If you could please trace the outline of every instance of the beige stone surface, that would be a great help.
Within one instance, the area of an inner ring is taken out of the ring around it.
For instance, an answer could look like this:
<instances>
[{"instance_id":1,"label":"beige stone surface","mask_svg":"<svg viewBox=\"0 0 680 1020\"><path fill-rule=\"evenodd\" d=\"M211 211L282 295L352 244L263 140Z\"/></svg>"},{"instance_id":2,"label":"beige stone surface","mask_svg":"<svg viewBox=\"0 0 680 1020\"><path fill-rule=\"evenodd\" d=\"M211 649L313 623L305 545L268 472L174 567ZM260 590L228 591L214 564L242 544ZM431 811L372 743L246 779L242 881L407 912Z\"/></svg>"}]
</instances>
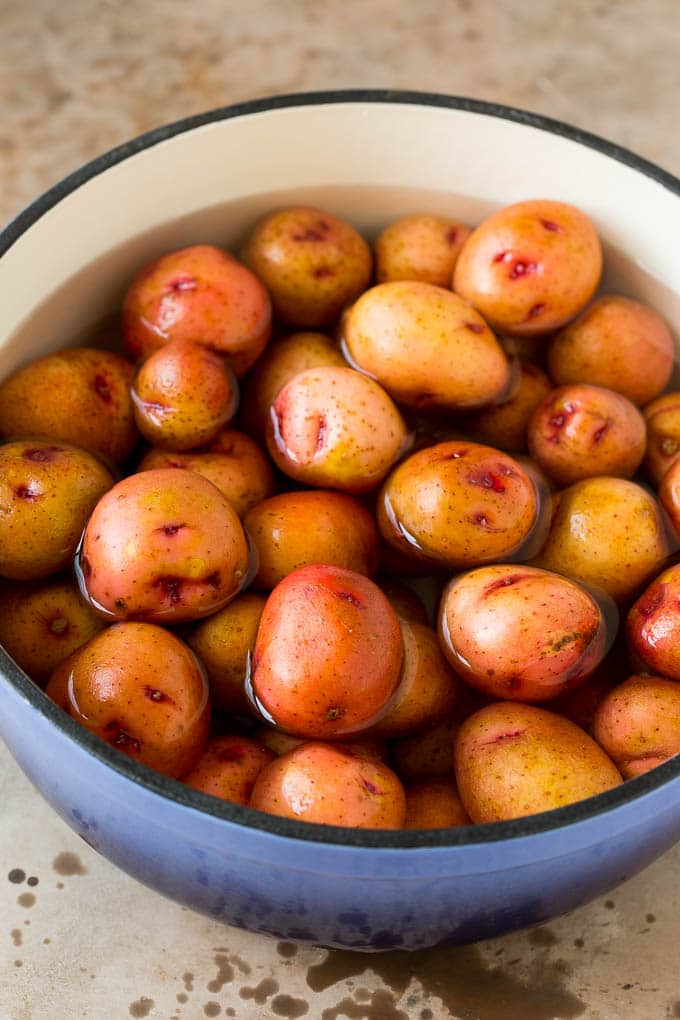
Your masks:
<instances>
[{"instance_id":1,"label":"beige stone surface","mask_svg":"<svg viewBox=\"0 0 680 1020\"><path fill-rule=\"evenodd\" d=\"M607 136L680 173L680 9L679 0L431 0L233 0L149 0L132 5L112 0L0 0L0 221L4 221L56 180L99 152L153 126L237 100L294 90L376 86L422 89L472 95L538 110ZM581 1017L603 1020L644 1020L680 1016L680 978L676 964L680 931L680 847L610 896L538 930L456 950L374 958L295 947L216 925L156 896L117 871L78 840L32 790L4 749L0 753L0 1020L114 1020L137 1017L184 1020L231 1016L246 1020L272 1017L377 1020L546 1020ZM12 868L26 873L20 884L7 879Z\"/></svg>"}]
</instances>

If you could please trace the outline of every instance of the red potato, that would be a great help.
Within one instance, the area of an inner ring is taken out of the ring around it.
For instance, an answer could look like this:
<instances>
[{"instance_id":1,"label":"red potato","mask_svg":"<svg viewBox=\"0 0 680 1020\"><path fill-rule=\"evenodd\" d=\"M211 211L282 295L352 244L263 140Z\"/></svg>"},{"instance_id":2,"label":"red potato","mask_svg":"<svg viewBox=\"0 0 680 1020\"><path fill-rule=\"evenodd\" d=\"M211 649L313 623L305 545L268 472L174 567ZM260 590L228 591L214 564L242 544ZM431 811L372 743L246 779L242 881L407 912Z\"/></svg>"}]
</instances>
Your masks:
<instances>
[{"instance_id":1,"label":"red potato","mask_svg":"<svg viewBox=\"0 0 680 1020\"><path fill-rule=\"evenodd\" d=\"M467 239L457 261L453 281L454 290L473 305L493 328L511 335L525 336L550 333L570 320L586 305L596 290L602 272L602 253L599 239L591 220L579 209L565 203L545 200L528 200L505 207L488 217Z\"/></svg>"},{"instance_id":2,"label":"red potato","mask_svg":"<svg viewBox=\"0 0 680 1020\"><path fill-rule=\"evenodd\" d=\"M207 741L210 723L210 703L205 675L194 654L178 637L153 624L131 622L111 626L96 636L56 668L45 691L84 727L114 747L143 764L172 777L183 776L197 763Z\"/></svg>"},{"instance_id":3,"label":"red potato","mask_svg":"<svg viewBox=\"0 0 680 1020\"><path fill-rule=\"evenodd\" d=\"M674 461L663 476L659 486L658 496L662 506L666 512L677 535L680 536L680 461Z\"/></svg>"},{"instance_id":4,"label":"red potato","mask_svg":"<svg viewBox=\"0 0 680 1020\"><path fill-rule=\"evenodd\" d=\"M96 503L113 485L113 476L96 457L86 451L69 446L38 441L23 441L0 445L0 576L17 580L34 580L44 578L70 565L84 527Z\"/></svg>"},{"instance_id":5,"label":"red potato","mask_svg":"<svg viewBox=\"0 0 680 1020\"><path fill-rule=\"evenodd\" d=\"M357 494L376 488L408 445L409 438L403 418L390 398L376 382L352 369L327 366L299 373L279 392L272 406L267 438L269 452L279 469L296 481L313 486L326 487Z\"/></svg>"},{"instance_id":6,"label":"red potato","mask_svg":"<svg viewBox=\"0 0 680 1020\"><path fill-rule=\"evenodd\" d=\"M429 626L429 619L424 603L416 593L406 585L389 577L381 576L375 580L378 585L387 597L398 617L408 622Z\"/></svg>"},{"instance_id":7,"label":"red potato","mask_svg":"<svg viewBox=\"0 0 680 1020\"><path fill-rule=\"evenodd\" d=\"M632 676L609 693L599 706L594 721L594 737L618 766L624 778L629 779L648 771L680 752L680 684L667 678L646 675Z\"/></svg>"},{"instance_id":8,"label":"red potato","mask_svg":"<svg viewBox=\"0 0 680 1020\"><path fill-rule=\"evenodd\" d=\"M133 474L119 482L96 506L84 532L78 564L81 590L97 611L112 619L143 619L154 622L177 623L210 615L225 606L248 581L249 551L242 525L230 503L207 479L191 471L160 469Z\"/></svg>"},{"instance_id":9,"label":"red potato","mask_svg":"<svg viewBox=\"0 0 680 1020\"><path fill-rule=\"evenodd\" d=\"M109 351L87 348L71 348L38 359L21 368L0 385L0 435L7 438L37 437L59 443L67 443L95 454L115 463L123 462L134 448L139 438L135 425L130 390L134 369L130 362Z\"/></svg>"},{"instance_id":10,"label":"red potato","mask_svg":"<svg viewBox=\"0 0 680 1020\"><path fill-rule=\"evenodd\" d=\"M616 787L621 784L621 777L614 764L594 740L567 719L534 706L508 702L497 702L483 708L466 720L461 727L455 742L455 774L462 803L473 822L480 823L508 820L558 808Z\"/></svg>"},{"instance_id":11,"label":"red potato","mask_svg":"<svg viewBox=\"0 0 680 1020\"><path fill-rule=\"evenodd\" d=\"M351 364L378 381L396 402L414 410L459 410L482 406L503 397L511 384L509 362L493 333L482 317L457 295L448 290L423 282L403 281L380 284L366 291L347 312L343 319L341 330L344 346Z\"/></svg>"},{"instance_id":12,"label":"red potato","mask_svg":"<svg viewBox=\"0 0 680 1020\"><path fill-rule=\"evenodd\" d=\"M585 681L602 659L607 649L608 629L603 612L594 598L578 584L557 574L523 565L496 565L477 569L453 579L444 593L440 609L439 632L444 653L457 674L469 684L494 698L530 702L548 700Z\"/></svg>"},{"instance_id":13,"label":"red potato","mask_svg":"<svg viewBox=\"0 0 680 1020\"><path fill-rule=\"evenodd\" d=\"M375 759L357 755L342 745L307 742L279 757L261 772L255 784L250 804L253 809L301 821L357 828L400 829L404 823L406 807L404 790L399 780L389 767Z\"/></svg>"},{"instance_id":14,"label":"red potato","mask_svg":"<svg viewBox=\"0 0 680 1020\"><path fill-rule=\"evenodd\" d=\"M253 584L258 589L271 590L286 576L299 567L319 563L333 565L371 576L377 568L379 535L372 516L362 504L346 494L321 490L280 493L258 504L245 515L244 524L253 544L258 565Z\"/></svg>"},{"instance_id":15,"label":"red potato","mask_svg":"<svg viewBox=\"0 0 680 1020\"><path fill-rule=\"evenodd\" d=\"M433 778L411 783L405 787L406 801L406 816L404 829L427 829L457 827L471 824L470 819L462 804L454 781L449 778Z\"/></svg>"},{"instance_id":16,"label":"red potato","mask_svg":"<svg viewBox=\"0 0 680 1020\"><path fill-rule=\"evenodd\" d=\"M499 403L492 404L467 417L465 421L466 429L475 440L513 453L522 453L527 451L529 422L536 409L552 390L553 386L548 376L539 368L529 362L519 362L517 381L509 396Z\"/></svg>"},{"instance_id":17,"label":"red potato","mask_svg":"<svg viewBox=\"0 0 680 1020\"><path fill-rule=\"evenodd\" d=\"M644 408L644 416L647 428L647 443L644 461L644 468L654 484L658 485L671 465L677 460L680 453L680 393L672 392L659 397Z\"/></svg>"},{"instance_id":18,"label":"red potato","mask_svg":"<svg viewBox=\"0 0 680 1020\"><path fill-rule=\"evenodd\" d=\"M164 255L140 269L126 293L123 305L123 331L127 352L136 360L146 357L169 341L188 340L203 344L226 357L236 376L240 377L252 366L266 346L271 330L271 303L266 290L254 274L228 252L210 245L194 245Z\"/></svg>"},{"instance_id":19,"label":"red potato","mask_svg":"<svg viewBox=\"0 0 680 1020\"><path fill-rule=\"evenodd\" d=\"M645 452L646 428L642 415L628 399L612 390L596 386L575 384L554 389L536 409L529 424L528 441L530 454L539 465L558 485L567 486L586 478L601 475L628 478L633 476L642 461Z\"/></svg>"},{"instance_id":20,"label":"red potato","mask_svg":"<svg viewBox=\"0 0 680 1020\"><path fill-rule=\"evenodd\" d=\"M150 443L167 450L182 451L194 449L211 441L233 418L238 405L238 385L233 373L223 358L199 344L188 340L174 340L154 352L139 367L132 388L135 421L141 433Z\"/></svg>"},{"instance_id":21,"label":"red potato","mask_svg":"<svg viewBox=\"0 0 680 1020\"><path fill-rule=\"evenodd\" d=\"M243 249L243 258L264 284L270 294L276 315L283 321L295 326L315 329L333 322L345 307L369 285L372 269L372 256L367 244L349 223L318 208L299 206L277 211L265 216L254 228Z\"/></svg>"},{"instance_id":22,"label":"red potato","mask_svg":"<svg viewBox=\"0 0 680 1020\"><path fill-rule=\"evenodd\" d=\"M611 690L623 681L630 671L630 666L624 632L623 640L620 640L620 631L614 645L600 664L586 682L565 692L549 704L550 710L566 717L592 736L595 715L601 703Z\"/></svg>"},{"instance_id":23,"label":"red potato","mask_svg":"<svg viewBox=\"0 0 680 1020\"><path fill-rule=\"evenodd\" d=\"M294 737L265 725L262 725L255 730L253 736L258 742L278 756L282 755L306 742L303 738ZM355 739L342 741L342 746L358 756L363 756L387 762L388 755L386 742L377 738L359 737Z\"/></svg>"},{"instance_id":24,"label":"red potato","mask_svg":"<svg viewBox=\"0 0 680 1020\"><path fill-rule=\"evenodd\" d=\"M281 581L269 596L259 626L252 667L252 696L259 710L271 722L292 735L313 739L338 738L361 732L375 722L386 709L396 689L403 656L403 645L398 619L381 590L364 576L338 567L317 565L300 568Z\"/></svg>"},{"instance_id":25,"label":"red potato","mask_svg":"<svg viewBox=\"0 0 680 1020\"><path fill-rule=\"evenodd\" d=\"M378 283L405 280L424 282L446 288L450 287L452 274L461 249L471 230L468 226L450 218L429 214L414 214L397 219L382 230L375 242L375 275Z\"/></svg>"},{"instance_id":26,"label":"red potato","mask_svg":"<svg viewBox=\"0 0 680 1020\"><path fill-rule=\"evenodd\" d=\"M245 806L249 804L256 779L265 766L275 759L274 753L263 747L254 740L239 736L227 735L211 739L195 765L186 775L182 776L182 782L202 792L224 800Z\"/></svg>"},{"instance_id":27,"label":"red potato","mask_svg":"<svg viewBox=\"0 0 680 1020\"><path fill-rule=\"evenodd\" d=\"M673 565L657 576L633 605L628 615L626 628L630 650L638 662L644 665L645 669L674 680L680 680L680 565Z\"/></svg>"},{"instance_id":28,"label":"red potato","mask_svg":"<svg viewBox=\"0 0 680 1020\"><path fill-rule=\"evenodd\" d=\"M669 382L673 366L674 346L670 330L662 318L651 307L619 295L607 295L599 298L553 338L548 349L548 367L552 377L558 385L582 383L606 387L621 394L637 405L644 405L658 396Z\"/></svg>"}]
</instances>

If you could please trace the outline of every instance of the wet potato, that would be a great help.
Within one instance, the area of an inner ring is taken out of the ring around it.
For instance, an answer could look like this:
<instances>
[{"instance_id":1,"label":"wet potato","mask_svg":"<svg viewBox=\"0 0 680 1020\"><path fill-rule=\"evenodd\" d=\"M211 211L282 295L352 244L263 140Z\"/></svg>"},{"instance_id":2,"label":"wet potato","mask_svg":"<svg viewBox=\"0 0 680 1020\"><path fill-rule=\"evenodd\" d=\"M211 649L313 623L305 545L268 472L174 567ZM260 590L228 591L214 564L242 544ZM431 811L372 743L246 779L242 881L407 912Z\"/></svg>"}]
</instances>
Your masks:
<instances>
[{"instance_id":1,"label":"wet potato","mask_svg":"<svg viewBox=\"0 0 680 1020\"><path fill-rule=\"evenodd\" d=\"M404 829L422 829L447 828L472 824L463 806L453 779L442 777L422 780L405 785L406 803L406 816Z\"/></svg>"},{"instance_id":2,"label":"wet potato","mask_svg":"<svg viewBox=\"0 0 680 1020\"><path fill-rule=\"evenodd\" d=\"M275 759L275 754L251 739L238 736L226 735L210 739L194 767L182 777L182 782L202 792L227 801L240 804L245 806L249 804L256 779L265 766Z\"/></svg>"},{"instance_id":3,"label":"wet potato","mask_svg":"<svg viewBox=\"0 0 680 1020\"><path fill-rule=\"evenodd\" d=\"M626 628L630 650L634 658L645 670L675 680L680 680L680 565L676 564L661 572L644 591L633 605L627 617Z\"/></svg>"},{"instance_id":4,"label":"wet potato","mask_svg":"<svg viewBox=\"0 0 680 1020\"><path fill-rule=\"evenodd\" d=\"M543 370L529 362L519 362L516 369L517 378L509 396L500 402L492 404L466 417L464 422L466 430L476 441L514 453L525 453L528 448L528 431L531 418L537 408L553 389L552 382Z\"/></svg>"},{"instance_id":5,"label":"wet potato","mask_svg":"<svg viewBox=\"0 0 680 1020\"><path fill-rule=\"evenodd\" d=\"M599 705L594 721L594 737L617 765L625 779L629 779L648 771L680 752L680 684L667 678L649 675L634 676L627 679L608 694Z\"/></svg>"},{"instance_id":6,"label":"wet potato","mask_svg":"<svg viewBox=\"0 0 680 1020\"><path fill-rule=\"evenodd\" d=\"M375 275L378 283L403 280L420 281L446 288L450 287L453 271L461 249L471 230L468 226L450 218L428 214L415 214L395 220L382 230L375 242Z\"/></svg>"},{"instance_id":7,"label":"wet potato","mask_svg":"<svg viewBox=\"0 0 680 1020\"><path fill-rule=\"evenodd\" d=\"M644 408L644 416L647 428L647 442L644 463L646 473L655 485L659 484L670 467L680 456L680 393L672 392L659 397Z\"/></svg>"}]
</instances>

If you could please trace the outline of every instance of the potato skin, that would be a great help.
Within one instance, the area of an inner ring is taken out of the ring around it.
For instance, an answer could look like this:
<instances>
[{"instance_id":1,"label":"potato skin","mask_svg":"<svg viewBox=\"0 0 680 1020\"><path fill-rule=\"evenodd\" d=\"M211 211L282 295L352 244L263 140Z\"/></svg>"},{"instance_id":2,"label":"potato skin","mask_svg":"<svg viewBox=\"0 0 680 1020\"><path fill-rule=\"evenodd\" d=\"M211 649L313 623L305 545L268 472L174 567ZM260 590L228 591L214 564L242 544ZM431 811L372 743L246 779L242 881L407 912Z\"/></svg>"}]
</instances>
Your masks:
<instances>
[{"instance_id":1,"label":"potato skin","mask_svg":"<svg viewBox=\"0 0 680 1020\"><path fill-rule=\"evenodd\" d=\"M297 206L273 212L258 222L247 241L242 254L245 261L263 282L269 292L277 318L294 326L316 329L333 322L344 308L368 286L372 270L372 256L368 245L349 223L315 207Z\"/></svg>"},{"instance_id":2,"label":"potato skin","mask_svg":"<svg viewBox=\"0 0 680 1020\"><path fill-rule=\"evenodd\" d=\"M419 596L408 586L387 576L379 576L375 581L387 597L398 617L408 622L429 626L429 620L426 608Z\"/></svg>"},{"instance_id":3,"label":"potato skin","mask_svg":"<svg viewBox=\"0 0 680 1020\"><path fill-rule=\"evenodd\" d=\"M253 544L258 565L252 585L268 592L296 568L317 563L333 565L371 576L377 568L379 535L372 515L359 501L343 493L319 490L280 493L262 502L245 514L244 525Z\"/></svg>"},{"instance_id":4,"label":"potato skin","mask_svg":"<svg viewBox=\"0 0 680 1020\"><path fill-rule=\"evenodd\" d=\"M454 290L473 305L494 329L518 336L546 334L565 324L585 306L596 290L602 272L602 253L599 239L591 220L579 209L565 203L545 200L528 200L502 208L486 219L467 239L457 261L453 282Z\"/></svg>"},{"instance_id":5,"label":"potato skin","mask_svg":"<svg viewBox=\"0 0 680 1020\"><path fill-rule=\"evenodd\" d=\"M249 551L243 528L229 501L206 479L190 470L158 469L130 475L117 484L96 506L85 529L79 559L79 579L82 593L101 614L114 619L142 618L151 622L177 623L209 615L225 606L246 583L249 569Z\"/></svg>"},{"instance_id":6,"label":"potato skin","mask_svg":"<svg viewBox=\"0 0 680 1020\"><path fill-rule=\"evenodd\" d=\"M86 451L62 444L34 441L20 441L0 445L0 576L17 580L33 580L45 578L70 564L84 527L96 503L113 486L113 476L96 457Z\"/></svg>"},{"instance_id":7,"label":"potato skin","mask_svg":"<svg viewBox=\"0 0 680 1020\"><path fill-rule=\"evenodd\" d=\"M599 386L575 384L554 389L536 409L529 424L528 435L529 452L543 470L560 486L568 486L584 478L602 475L629 478L635 474L644 456L646 437L645 421L635 406L624 396Z\"/></svg>"},{"instance_id":8,"label":"potato skin","mask_svg":"<svg viewBox=\"0 0 680 1020\"><path fill-rule=\"evenodd\" d=\"M341 744L326 744L319 742L307 742L279 757L261 772L255 784L250 804L253 809L302 821L356 828L375 828L398 829L403 827L406 808L404 790L399 780L389 767L374 759L356 755Z\"/></svg>"},{"instance_id":9,"label":"potato skin","mask_svg":"<svg viewBox=\"0 0 680 1020\"><path fill-rule=\"evenodd\" d=\"M596 300L573 321L557 333L550 343L547 359L550 374L558 385L584 383L606 387L621 394L637 405L645 405L659 395L668 383L672 372L674 349L671 333L661 316L646 304L618 295L606 295Z\"/></svg>"},{"instance_id":10,"label":"potato skin","mask_svg":"<svg viewBox=\"0 0 680 1020\"><path fill-rule=\"evenodd\" d=\"M411 783L405 786L406 802L406 816L404 829L423 829L446 828L472 824L463 806L454 781L450 778L432 778Z\"/></svg>"},{"instance_id":11,"label":"potato skin","mask_svg":"<svg viewBox=\"0 0 680 1020\"><path fill-rule=\"evenodd\" d=\"M0 385L0 435L9 438L37 437L59 443L66 443L88 451L116 464L124 461L134 448L139 438L135 425L130 390L134 369L130 362L109 351L87 348L71 348L37 359L16 372Z\"/></svg>"},{"instance_id":12,"label":"potato skin","mask_svg":"<svg viewBox=\"0 0 680 1020\"><path fill-rule=\"evenodd\" d=\"M92 639L57 668L48 682L46 693L60 703L76 721L114 747L147 766L172 777L183 776L198 761L208 737L210 721L210 703L205 675L193 653L178 637L153 624L132 622L113 625ZM67 693L64 706L64 689Z\"/></svg>"},{"instance_id":13,"label":"potato skin","mask_svg":"<svg viewBox=\"0 0 680 1020\"><path fill-rule=\"evenodd\" d=\"M397 550L457 570L509 557L517 553L528 539L537 521L540 509L537 491L532 479L517 461L498 450L471 442L451 441L423 449L405 459L387 478L379 497L377 516L379 528L386 541Z\"/></svg>"},{"instance_id":14,"label":"potato skin","mask_svg":"<svg viewBox=\"0 0 680 1020\"><path fill-rule=\"evenodd\" d=\"M431 284L414 281L401 281L380 284L365 292L345 314L341 328L344 347L352 364L379 382L398 404L417 410L460 410L480 406L501 398L507 390L511 380L508 360L490 328L481 316L456 294Z\"/></svg>"},{"instance_id":15,"label":"potato skin","mask_svg":"<svg viewBox=\"0 0 680 1020\"><path fill-rule=\"evenodd\" d=\"M299 568L279 583L267 600L258 630L252 669L252 695L259 709L268 720L290 734L311 739L338 738L363 731L382 714L396 690L403 654L402 639L398 619L381 590L361 574L333 566L317 565Z\"/></svg>"},{"instance_id":16,"label":"potato skin","mask_svg":"<svg viewBox=\"0 0 680 1020\"><path fill-rule=\"evenodd\" d=\"M262 353L271 333L271 302L266 290L254 274L228 252L211 245L195 245L168 253L141 268L132 281L123 301L123 330L126 349L134 360L145 358L168 341L180 339L198 342L225 356L237 377L243 375Z\"/></svg>"},{"instance_id":17,"label":"potato skin","mask_svg":"<svg viewBox=\"0 0 680 1020\"><path fill-rule=\"evenodd\" d=\"M153 449L147 453L138 466L138 471L162 468L176 468L194 471L200 474L217 487L232 505L239 517L243 517L249 509L273 494L275 487L274 475L269 459L257 443L244 433L231 429L221 430L207 448L186 453Z\"/></svg>"},{"instance_id":18,"label":"potato skin","mask_svg":"<svg viewBox=\"0 0 680 1020\"><path fill-rule=\"evenodd\" d=\"M680 752L680 684L663 677L634 675L611 691L599 706L594 722L594 737L617 765L626 780L640 775Z\"/></svg>"},{"instance_id":19,"label":"potato skin","mask_svg":"<svg viewBox=\"0 0 680 1020\"><path fill-rule=\"evenodd\" d=\"M557 574L524 565L495 565L476 569L453 579L444 593L440 607L439 632L444 653L459 676L478 690L498 699L526 702L540 702L553 698L586 680L604 656L607 647L608 629L602 611L594 598L576 583Z\"/></svg>"},{"instance_id":20,"label":"potato skin","mask_svg":"<svg viewBox=\"0 0 680 1020\"><path fill-rule=\"evenodd\" d=\"M303 738L294 737L263 724L254 731L253 738L278 756L282 755L306 742ZM387 763L388 754L386 742L376 738L364 737L357 737L356 739L342 740L342 746L358 756L373 758Z\"/></svg>"},{"instance_id":21,"label":"potato skin","mask_svg":"<svg viewBox=\"0 0 680 1020\"><path fill-rule=\"evenodd\" d=\"M382 230L375 242L375 276L378 283L403 280L420 281L446 288L450 288L453 271L461 249L472 228L450 218L429 214L413 214L395 220Z\"/></svg>"},{"instance_id":22,"label":"potato skin","mask_svg":"<svg viewBox=\"0 0 680 1020\"><path fill-rule=\"evenodd\" d=\"M552 381L539 367L528 362L518 362L518 378L509 396L500 402L492 404L467 417L465 421L466 430L476 441L514 453L522 453L527 451L529 422L536 409L553 389Z\"/></svg>"},{"instance_id":23,"label":"potato skin","mask_svg":"<svg viewBox=\"0 0 680 1020\"><path fill-rule=\"evenodd\" d=\"M680 680L680 565L676 564L661 572L639 597L630 610L626 624L627 637L631 652L646 669L674 680Z\"/></svg>"},{"instance_id":24,"label":"potato skin","mask_svg":"<svg viewBox=\"0 0 680 1020\"><path fill-rule=\"evenodd\" d=\"M680 457L680 393L674 392L660 396L645 407L643 412L647 427L647 443L643 467L654 484L658 485L671 465Z\"/></svg>"},{"instance_id":25,"label":"potato skin","mask_svg":"<svg viewBox=\"0 0 680 1020\"><path fill-rule=\"evenodd\" d=\"M139 367L132 388L135 421L142 435L151 443L163 449L180 451L191 450L210 442L233 418L238 405L238 385L234 375L224 359L204 346L189 340L176 340L168 343L151 354Z\"/></svg>"},{"instance_id":26,"label":"potato skin","mask_svg":"<svg viewBox=\"0 0 680 1020\"><path fill-rule=\"evenodd\" d=\"M182 782L195 789L227 801L240 804L245 806L249 804L255 782L262 769L276 758L274 753L263 747L254 740L239 736L227 735L212 738L196 763L190 771L182 777Z\"/></svg>"},{"instance_id":27,"label":"potato skin","mask_svg":"<svg viewBox=\"0 0 680 1020\"><path fill-rule=\"evenodd\" d=\"M567 719L534 706L508 702L497 702L478 711L462 724L455 743L455 774L462 803L473 822L481 823L507 820L557 808L614 788L621 783L621 777L614 764L594 740Z\"/></svg>"},{"instance_id":28,"label":"potato skin","mask_svg":"<svg viewBox=\"0 0 680 1020\"><path fill-rule=\"evenodd\" d=\"M409 437L403 418L386 392L373 380L350 368L326 366L299 373L279 391L272 406L267 438L269 452L278 468L296 481L313 486L326 487L357 494L367 492L378 486L394 463L407 446Z\"/></svg>"},{"instance_id":29,"label":"potato skin","mask_svg":"<svg viewBox=\"0 0 680 1020\"><path fill-rule=\"evenodd\" d=\"M649 492L632 481L607 476L580 481L560 493L548 538L540 552L531 563L567 576L590 587L603 590L620 604L629 599L660 570L670 550L659 505Z\"/></svg>"}]
</instances>

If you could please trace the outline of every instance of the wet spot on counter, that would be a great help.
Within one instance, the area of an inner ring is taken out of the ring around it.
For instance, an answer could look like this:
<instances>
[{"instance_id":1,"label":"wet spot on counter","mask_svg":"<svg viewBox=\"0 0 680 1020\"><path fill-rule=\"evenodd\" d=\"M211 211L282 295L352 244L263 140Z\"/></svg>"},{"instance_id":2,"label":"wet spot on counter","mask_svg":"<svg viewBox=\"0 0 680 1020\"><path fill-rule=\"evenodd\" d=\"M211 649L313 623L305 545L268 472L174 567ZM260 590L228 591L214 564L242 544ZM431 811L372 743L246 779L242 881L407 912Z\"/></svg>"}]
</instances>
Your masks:
<instances>
[{"instance_id":1,"label":"wet spot on counter","mask_svg":"<svg viewBox=\"0 0 680 1020\"><path fill-rule=\"evenodd\" d=\"M51 943L51 939L49 937L45 937L42 941L44 945L48 945Z\"/></svg>"},{"instance_id":2,"label":"wet spot on counter","mask_svg":"<svg viewBox=\"0 0 680 1020\"><path fill-rule=\"evenodd\" d=\"M129 1014L136 1020L141 1020L149 1015L155 1004L153 999L142 997L129 1005Z\"/></svg>"},{"instance_id":3,"label":"wet spot on counter","mask_svg":"<svg viewBox=\"0 0 680 1020\"><path fill-rule=\"evenodd\" d=\"M226 955L217 953L213 959L218 969L216 977L207 983L207 990L214 993L221 991L224 985L233 981L234 975L234 970Z\"/></svg>"},{"instance_id":4,"label":"wet spot on counter","mask_svg":"<svg viewBox=\"0 0 680 1020\"><path fill-rule=\"evenodd\" d=\"M547 927L540 927L529 932L528 940L533 946L546 947L550 947L555 945L560 941L551 929Z\"/></svg>"},{"instance_id":5,"label":"wet spot on counter","mask_svg":"<svg viewBox=\"0 0 680 1020\"><path fill-rule=\"evenodd\" d=\"M656 916L652 913L648 913L645 918L646 922L650 924L655 923L656 921Z\"/></svg>"},{"instance_id":6,"label":"wet spot on counter","mask_svg":"<svg viewBox=\"0 0 680 1020\"><path fill-rule=\"evenodd\" d=\"M227 1007L225 1011L225 1014L230 1017L236 1017L236 1012L234 1008L232 1007Z\"/></svg>"},{"instance_id":7,"label":"wet spot on counter","mask_svg":"<svg viewBox=\"0 0 680 1020\"><path fill-rule=\"evenodd\" d=\"M573 943L575 947L580 949L584 947L585 943L584 939L580 937L573 939Z\"/></svg>"},{"instance_id":8,"label":"wet spot on counter","mask_svg":"<svg viewBox=\"0 0 680 1020\"><path fill-rule=\"evenodd\" d=\"M31 887L36 887L39 883L39 878L36 876L30 876L27 880L27 885Z\"/></svg>"},{"instance_id":9,"label":"wet spot on counter","mask_svg":"<svg viewBox=\"0 0 680 1020\"><path fill-rule=\"evenodd\" d=\"M186 991L189 992L193 991L193 985L194 977L193 973L189 972L185 972L182 976L182 980Z\"/></svg>"},{"instance_id":10,"label":"wet spot on counter","mask_svg":"<svg viewBox=\"0 0 680 1020\"><path fill-rule=\"evenodd\" d=\"M25 919L22 923L26 926L30 926L31 922L30 919Z\"/></svg>"},{"instance_id":11,"label":"wet spot on counter","mask_svg":"<svg viewBox=\"0 0 680 1020\"><path fill-rule=\"evenodd\" d=\"M345 1017L349 1020L410 1020L408 1013L398 1008L395 1004L394 997L387 991L378 989L374 991L368 1003L357 1003L355 999L345 998L332 1007L325 1009L321 1015L322 1020L338 1020Z\"/></svg>"},{"instance_id":12,"label":"wet spot on counter","mask_svg":"<svg viewBox=\"0 0 680 1020\"><path fill-rule=\"evenodd\" d=\"M36 896L32 893L22 893L17 899L17 903L21 906L28 909L34 906L36 902Z\"/></svg>"},{"instance_id":13,"label":"wet spot on counter","mask_svg":"<svg viewBox=\"0 0 680 1020\"><path fill-rule=\"evenodd\" d=\"M19 968L23 966L23 961L19 959L15 959L17 960L14 960L14 966L18 968Z\"/></svg>"},{"instance_id":14,"label":"wet spot on counter","mask_svg":"<svg viewBox=\"0 0 680 1020\"><path fill-rule=\"evenodd\" d=\"M62 890L64 887L64 883L60 882L59 881L56 885L56 887L58 890Z\"/></svg>"},{"instance_id":15,"label":"wet spot on counter","mask_svg":"<svg viewBox=\"0 0 680 1020\"><path fill-rule=\"evenodd\" d=\"M214 1001L210 1001L205 1003L203 1007L203 1011L206 1016L213 1018L219 1016L221 1011L221 1007L219 1003Z\"/></svg>"},{"instance_id":16,"label":"wet spot on counter","mask_svg":"<svg viewBox=\"0 0 680 1020\"><path fill-rule=\"evenodd\" d=\"M52 869L62 877L81 876L87 874L87 870L83 865L78 855L72 852L65 851L58 854L52 862Z\"/></svg>"},{"instance_id":17,"label":"wet spot on counter","mask_svg":"<svg viewBox=\"0 0 680 1020\"><path fill-rule=\"evenodd\" d=\"M287 1020L296 1020L309 1012L309 1004L305 1000L293 997L287 994L278 994L271 1000L270 1007L272 1013Z\"/></svg>"},{"instance_id":18,"label":"wet spot on counter","mask_svg":"<svg viewBox=\"0 0 680 1020\"><path fill-rule=\"evenodd\" d=\"M176 994L176 998L179 1004L183 1004L187 1003L188 999L188 995L183 992Z\"/></svg>"},{"instance_id":19,"label":"wet spot on counter","mask_svg":"<svg viewBox=\"0 0 680 1020\"><path fill-rule=\"evenodd\" d=\"M23 935L20 929L13 929L10 933L14 946L21 946L23 939Z\"/></svg>"},{"instance_id":20,"label":"wet spot on counter","mask_svg":"<svg viewBox=\"0 0 680 1020\"><path fill-rule=\"evenodd\" d=\"M673 1006L673 1010L672 1015L675 1017L680 1017L680 1001L677 1001Z\"/></svg>"},{"instance_id":21,"label":"wet spot on counter","mask_svg":"<svg viewBox=\"0 0 680 1020\"><path fill-rule=\"evenodd\" d=\"M280 956L287 959L296 955L298 950L297 947L294 943L286 942L279 942L277 945L277 951Z\"/></svg>"},{"instance_id":22,"label":"wet spot on counter","mask_svg":"<svg viewBox=\"0 0 680 1020\"><path fill-rule=\"evenodd\" d=\"M423 1008L420 1013L420 1020L433 1020L433 1012L428 1008Z\"/></svg>"},{"instance_id":23,"label":"wet spot on counter","mask_svg":"<svg viewBox=\"0 0 680 1020\"><path fill-rule=\"evenodd\" d=\"M252 987L244 986L239 989L239 996L245 1000L251 1000L260 1005L265 1004L267 1000L279 990L279 986L277 982L270 978L265 978L259 982L258 986Z\"/></svg>"},{"instance_id":24,"label":"wet spot on counter","mask_svg":"<svg viewBox=\"0 0 680 1020\"><path fill-rule=\"evenodd\" d=\"M615 908L615 902L609 899L604 902L604 904L605 908L610 910Z\"/></svg>"},{"instance_id":25,"label":"wet spot on counter","mask_svg":"<svg viewBox=\"0 0 680 1020\"><path fill-rule=\"evenodd\" d=\"M16 884L20 884L24 882L26 878L26 874L21 868L15 868L10 870L8 874L8 879L10 883Z\"/></svg>"}]
</instances>

